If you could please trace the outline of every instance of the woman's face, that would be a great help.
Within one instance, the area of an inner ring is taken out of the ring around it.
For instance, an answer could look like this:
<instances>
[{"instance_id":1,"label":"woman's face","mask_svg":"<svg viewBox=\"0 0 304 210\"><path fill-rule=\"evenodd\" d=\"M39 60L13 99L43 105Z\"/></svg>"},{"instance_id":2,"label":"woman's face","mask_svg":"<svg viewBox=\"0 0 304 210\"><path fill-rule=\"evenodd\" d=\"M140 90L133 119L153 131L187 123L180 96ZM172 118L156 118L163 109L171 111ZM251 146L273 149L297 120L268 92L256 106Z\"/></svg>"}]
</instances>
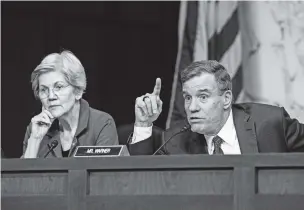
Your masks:
<instances>
[{"instance_id":1,"label":"woman's face","mask_svg":"<svg viewBox=\"0 0 304 210\"><path fill-rule=\"evenodd\" d=\"M57 71L49 72L41 74L38 79L39 88L38 95L43 106L46 109L52 114L54 118L58 118L64 115L70 111L74 105L76 101L80 99L80 96L75 94L74 87L70 85L65 79L63 73Z\"/></svg>"}]
</instances>

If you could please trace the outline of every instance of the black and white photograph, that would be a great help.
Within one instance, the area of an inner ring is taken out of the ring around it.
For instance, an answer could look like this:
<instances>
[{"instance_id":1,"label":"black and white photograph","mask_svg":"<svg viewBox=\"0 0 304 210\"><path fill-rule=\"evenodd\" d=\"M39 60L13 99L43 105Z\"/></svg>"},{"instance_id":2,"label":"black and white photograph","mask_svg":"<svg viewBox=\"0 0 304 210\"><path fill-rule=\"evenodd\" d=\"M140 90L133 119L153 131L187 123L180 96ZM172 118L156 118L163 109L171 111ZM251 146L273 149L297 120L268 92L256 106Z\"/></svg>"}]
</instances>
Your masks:
<instances>
[{"instance_id":1,"label":"black and white photograph","mask_svg":"<svg viewBox=\"0 0 304 210\"><path fill-rule=\"evenodd\" d=\"M208 210L303 210L304 204L304 1L223 1L217 0L189 1L1 1L1 210Z\"/></svg>"}]
</instances>

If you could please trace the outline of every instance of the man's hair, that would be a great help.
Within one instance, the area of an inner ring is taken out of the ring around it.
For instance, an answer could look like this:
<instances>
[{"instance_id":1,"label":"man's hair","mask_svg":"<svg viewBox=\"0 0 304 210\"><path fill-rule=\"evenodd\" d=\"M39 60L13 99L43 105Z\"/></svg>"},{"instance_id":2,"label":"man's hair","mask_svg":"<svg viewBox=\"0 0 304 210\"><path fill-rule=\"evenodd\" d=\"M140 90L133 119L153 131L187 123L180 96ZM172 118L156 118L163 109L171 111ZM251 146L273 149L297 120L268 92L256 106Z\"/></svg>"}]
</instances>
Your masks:
<instances>
[{"instance_id":1,"label":"man's hair","mask_svg":"<svg viewBox=\"0 0 304 210\"><path fill-rule=\"evenodd\" d=\"M231 78L224 66L223 66L218 62L214 60L201 60L203 61L198 61L194 62L187 67L181 71L180 76L181 74L181 81L183 85L186 81L187 81L195 77L199 76L203 73L208 73L214 75L216 81L221 94L223 94L225 91L230 90L232 91L232 83Z\"/></svg>"},{"instance_id":2,"label":"man's hair","mask_svg":"<svg viewBox=\"0 0 304 210\"><path fill-rule=\"evenodd\" d=\"M63 73L66 80L69 84L75 88L76 92L84 93L87 84L86 80L86 76L84 68L78 58L70 51L65 50L60 53L54 53L47 55L35 69L32 73L31 76L32 89L36 98L40 98L38 96L39 85L38 83L40 75L48 72L57 71Z\"/></svg>"}]
</instances>

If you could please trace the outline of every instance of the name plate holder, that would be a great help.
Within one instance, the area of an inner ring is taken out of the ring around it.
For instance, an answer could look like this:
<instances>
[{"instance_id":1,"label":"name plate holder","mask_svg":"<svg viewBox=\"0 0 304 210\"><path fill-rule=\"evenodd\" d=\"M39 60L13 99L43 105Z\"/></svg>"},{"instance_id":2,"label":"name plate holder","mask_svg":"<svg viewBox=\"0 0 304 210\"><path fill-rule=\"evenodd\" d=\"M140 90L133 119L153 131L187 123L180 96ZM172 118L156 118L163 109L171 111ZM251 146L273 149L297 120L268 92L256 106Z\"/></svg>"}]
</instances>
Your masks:
<instances>
[{"instance_id":1,"label":"name plate holder","mask_svg":"<svg viewBox=\"0 0 304 210\"><path fill-rule=\"evenodd\" d=\"M126 156L130 156L129 152L126 146L127 145L115 145L111 146L78 146L74 154L74 157L107 157Z\"/></svg>"}]
</instances>

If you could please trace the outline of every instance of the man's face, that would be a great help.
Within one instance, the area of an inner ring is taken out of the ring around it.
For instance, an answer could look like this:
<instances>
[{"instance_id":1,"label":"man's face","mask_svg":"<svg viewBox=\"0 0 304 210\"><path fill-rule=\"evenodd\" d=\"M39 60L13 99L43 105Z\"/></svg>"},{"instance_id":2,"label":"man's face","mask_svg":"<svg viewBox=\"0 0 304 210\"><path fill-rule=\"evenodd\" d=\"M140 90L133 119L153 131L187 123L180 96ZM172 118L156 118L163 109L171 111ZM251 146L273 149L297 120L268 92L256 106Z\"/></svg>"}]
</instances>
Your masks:
<instances>
[{"instance_id":1,"label":"man's face","mask_svg":"<svg viewBox=\"0 0 304 210\"><path fill-rule=\"evenodd\" d=\"M220 91L216 82L214 75L207 73L202 73L201 75L190 79L183 84L183 93L185 110L186 112L188 121L191 126L191 130L198 133L203 134L212 135L217 134L223 125L223 121L225 120L224 114L226 109L230 108L231 98L227 97L227 93L220 95ZM228 94L231 94L231 91L228 91Z\"/></svg>"}]
</instances>

